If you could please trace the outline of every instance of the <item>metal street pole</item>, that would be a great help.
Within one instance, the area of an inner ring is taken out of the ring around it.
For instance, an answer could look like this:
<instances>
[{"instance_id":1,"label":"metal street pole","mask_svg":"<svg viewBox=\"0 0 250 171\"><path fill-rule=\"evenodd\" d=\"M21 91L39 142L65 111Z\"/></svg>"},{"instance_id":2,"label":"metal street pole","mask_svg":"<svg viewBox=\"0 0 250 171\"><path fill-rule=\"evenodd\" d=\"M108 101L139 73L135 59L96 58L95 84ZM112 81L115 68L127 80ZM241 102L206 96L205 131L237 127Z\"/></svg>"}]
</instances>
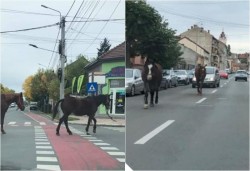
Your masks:
<instances>
[{"instance_id":1,"label":"metal street pole","mask_svg":"<svg viewBox=\"0 0 250 171\"><path fill-rule=\"evenodd\" d=\"M65 75L64 70L64 65L66 61L64 60L66 60L65 55L65 17L62 17L61 20L61 39L60 52L61 50L60 55L60 60L61 64L62 76L60 82L60 99L63 99L64 97L64 79Z\"/></svg>"}]
</instances>

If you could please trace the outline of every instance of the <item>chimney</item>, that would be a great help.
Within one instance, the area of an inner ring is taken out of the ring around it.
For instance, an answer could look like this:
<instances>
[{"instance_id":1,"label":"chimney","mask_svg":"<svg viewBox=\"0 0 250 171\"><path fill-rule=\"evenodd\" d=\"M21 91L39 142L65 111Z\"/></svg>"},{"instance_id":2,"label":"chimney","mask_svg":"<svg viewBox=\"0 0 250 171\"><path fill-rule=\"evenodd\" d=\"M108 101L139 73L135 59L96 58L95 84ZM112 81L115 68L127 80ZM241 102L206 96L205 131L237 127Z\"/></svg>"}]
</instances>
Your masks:
<instances>
[{"instance_id":1,"label":"chimney","mask_svg":"<svg viewBox=\"0 0 250 171\"><path fill-rule=\"evenodd\" d=\"M210 30L208 30L208 33L210 33Z\"/></svg>"}]
</instances>

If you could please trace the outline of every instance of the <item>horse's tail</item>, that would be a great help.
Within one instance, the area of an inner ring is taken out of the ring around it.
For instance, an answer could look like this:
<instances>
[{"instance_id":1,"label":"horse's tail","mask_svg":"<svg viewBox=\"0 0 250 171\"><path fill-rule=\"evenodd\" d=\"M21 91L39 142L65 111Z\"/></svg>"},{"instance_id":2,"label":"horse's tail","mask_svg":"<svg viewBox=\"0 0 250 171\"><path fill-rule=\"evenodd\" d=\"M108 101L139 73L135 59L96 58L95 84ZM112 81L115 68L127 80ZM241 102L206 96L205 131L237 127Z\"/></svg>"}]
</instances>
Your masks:
<instances>
[{"instance_id":1,"label":"horse's tail","mask_svg":"<svg viewBox=\"0 0 250 171\"><path fill-rule=\"evenodd\" d=\"M106 112L107 116L112 120L116 122L116 120L112 119L114 118L110 116L108 112Z\"/></svg>"},{"instance_id":2,"label":"horse's tail","mask_svg":"<svg viewBox=\"0 0 250 171\"><path fill-rule=\"evenodd\" d=\"M62 99L58 101L55 106L53 110L53 111L52 122L56 116L56 115L58 112L58 106L60 102L64 101L64 99Z\"/></svg>"}]
</instances>

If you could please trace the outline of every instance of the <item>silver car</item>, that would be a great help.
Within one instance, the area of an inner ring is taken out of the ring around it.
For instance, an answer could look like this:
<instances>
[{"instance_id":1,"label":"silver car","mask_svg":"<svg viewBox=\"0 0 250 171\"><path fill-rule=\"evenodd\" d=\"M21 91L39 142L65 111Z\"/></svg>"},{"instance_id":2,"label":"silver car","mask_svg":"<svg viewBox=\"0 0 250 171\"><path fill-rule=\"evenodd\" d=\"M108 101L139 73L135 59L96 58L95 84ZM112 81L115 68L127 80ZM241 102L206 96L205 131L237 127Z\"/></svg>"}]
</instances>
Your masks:
<instances>
[{"instance_id":1,"label":"silver car","mask_svg":"<svg viewBox=\"0 0 250 171\"><path fill-rule=\"evenodd\" d=\"M176 70L174 71L178 77L178 83L181 83L187 85L189 84L189 78L188 74L186 70Z\"/></svg>"},{"instance_id":2,"label":"silver car","mask_svg":"<svg viewBox=\"0 0 250 171\"><path fill-rule=\"evenodd\" d=\"M169 88L173 86L177 87L178 85L178 78L174 71L175 70L163 70L163 78L167 78L166 79L168 82L168 86Z\"/></svg>"},{"instance_id":3,"label":"silver car","mask_svg":"<svg viewBox=\"0 0 250 171\"><path fill-rule=\"evenodd\" d=\"M136 94L140 94L144 92L144 86L141 76L141 71L138 69L132 69L126 68L126 84L125 86L126 90L126 94L130 94L128 95L133 96Z\"/></svg>"}]
</instances>

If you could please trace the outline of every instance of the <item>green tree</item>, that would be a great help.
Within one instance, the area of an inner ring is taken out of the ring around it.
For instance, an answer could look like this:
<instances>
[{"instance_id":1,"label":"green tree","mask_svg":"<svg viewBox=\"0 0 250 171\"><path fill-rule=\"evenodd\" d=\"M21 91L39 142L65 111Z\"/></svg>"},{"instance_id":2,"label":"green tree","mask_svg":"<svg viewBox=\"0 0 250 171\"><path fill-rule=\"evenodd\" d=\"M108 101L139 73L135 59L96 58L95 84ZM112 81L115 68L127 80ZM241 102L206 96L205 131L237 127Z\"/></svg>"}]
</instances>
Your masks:
<instances>
[{"instance_id":1,"label":"green tree","mask_svg":"<svg viewBox=\"0 0 250 171\"><path fill-rule=\"evenodd\" d=\"M227 55L230 56L231 56L231 46L229 44L227 47Z\"/></svg>"},{"instance_id":2,"label":"green tree","mask_svg":"<svg viewBox=\"0 0 250 171\"><path fill-rule=\"evenodd\" d=\"M66 78L65 85L65 93L71 93L72 84L72 80L74 77L78 77L77 78L81 75L85 75L83 83L83 85L82 89L85 90L88 77L85 73L84 67L90 62L82 55L79 55L77 58L77 60L70 64L65 67L65 80Z\"/></svg>"},{"instance_id":3,"label":"green tree","mask_svg":"<svg viewBox=\"0 0 250 171\"><path fill-rule=\"evenodd\" d=\"M136 0L137 1L126 1L126 61L126 65L129 66L130 64L130 59L137 55L141 55L143 57L147 57L156 61L157 62L161 63L163 67L168 67L175 66L179 60L179 56L182 54L181 49L178 45L178 40L175 36L175 31L169 28L168 29L168 24L158 13L155 9L150 6L145 2Z\"/></svg>"},{"instance_id":4,"label":"green tree","mask_svg":"<svg viewBox=\"0 0 250 171\"><path fill-rule=\"evenodd\" d=\"M1 87L1 93L15 93L15 91L11 89L10 90L7 86L6 88L2 83L0 83Z\"/></svg>"},{"instance_id":5,"label":"green tree","mask_svg":"<svg viewBox=\"0 0 250 171\"><path fill-rule=\"evenodd\" d=\"M97 48L98 52L98 57L105 53L105 52L109 51L109 50L111 46L111 44L110 44L108 39L107 38L103 38L105 39L100 43L100 48Z\"/></svg>"}]
</instances>

